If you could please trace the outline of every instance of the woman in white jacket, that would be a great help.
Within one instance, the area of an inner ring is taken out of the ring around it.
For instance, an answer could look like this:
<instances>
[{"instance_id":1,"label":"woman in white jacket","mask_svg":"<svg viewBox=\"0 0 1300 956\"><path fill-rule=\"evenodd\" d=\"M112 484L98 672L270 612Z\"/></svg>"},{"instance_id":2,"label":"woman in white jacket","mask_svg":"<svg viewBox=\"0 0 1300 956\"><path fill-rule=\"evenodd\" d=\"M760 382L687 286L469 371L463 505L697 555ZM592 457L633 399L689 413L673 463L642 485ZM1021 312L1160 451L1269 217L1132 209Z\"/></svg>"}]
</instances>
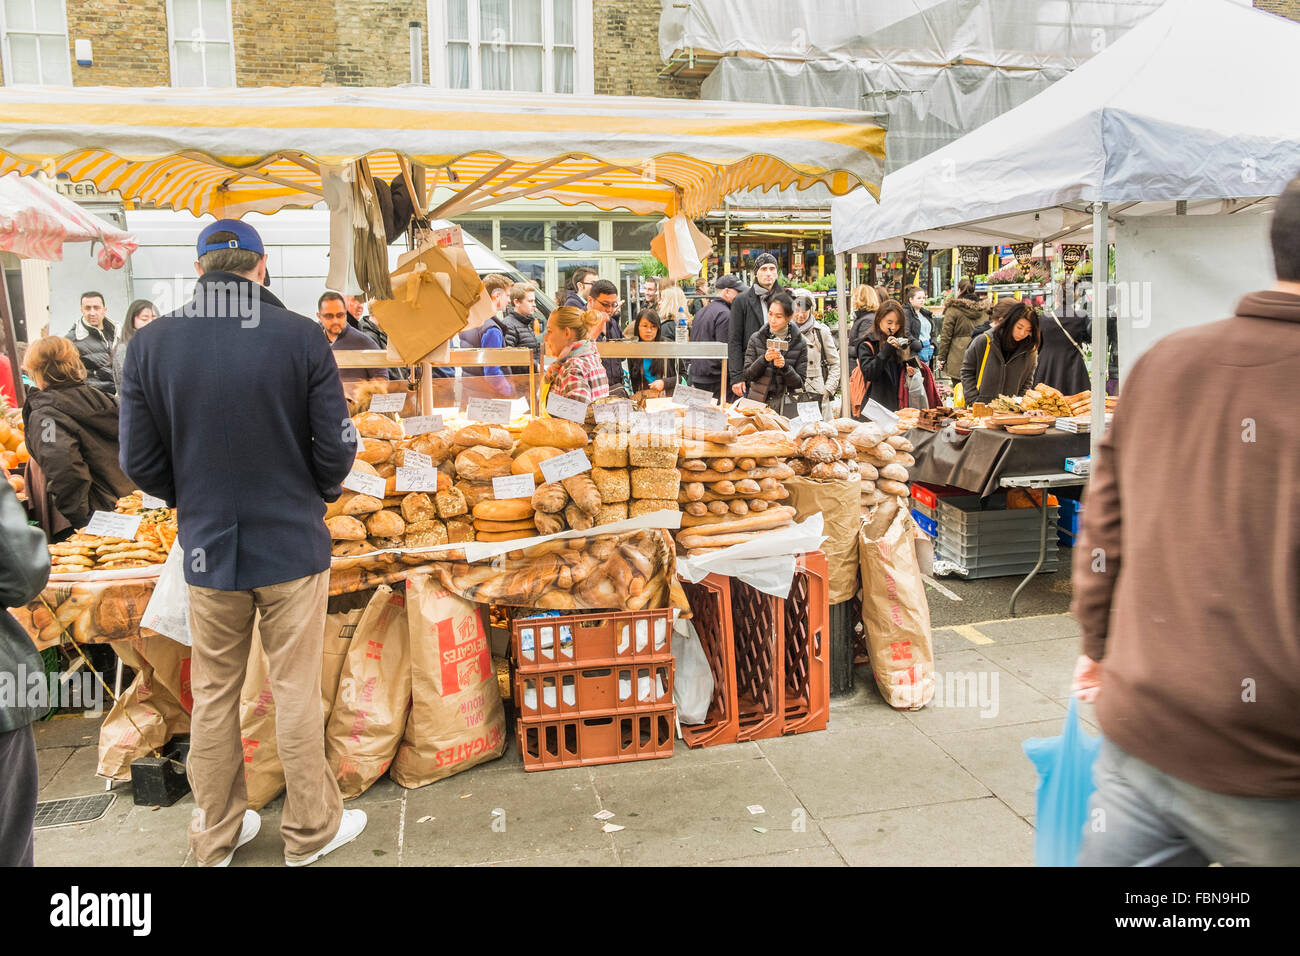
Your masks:
<instances>
[{"instance_id":1,"label":"woman in white jacket","mask_svg":"<svg viewBox=\"0 0 1300 956\"><path fill-rule=\"evenodd\" d=\"M841 382L839 353L835 343L835 338L829 327L815 317L814 304L811 294L801 290L795 293L793 324L802 335L807 345L808 360L803 389L797 399L801 402L817 401L823 408L823 417L835 417L834 399L839 394Z\"/></svg>"}]
</instances>

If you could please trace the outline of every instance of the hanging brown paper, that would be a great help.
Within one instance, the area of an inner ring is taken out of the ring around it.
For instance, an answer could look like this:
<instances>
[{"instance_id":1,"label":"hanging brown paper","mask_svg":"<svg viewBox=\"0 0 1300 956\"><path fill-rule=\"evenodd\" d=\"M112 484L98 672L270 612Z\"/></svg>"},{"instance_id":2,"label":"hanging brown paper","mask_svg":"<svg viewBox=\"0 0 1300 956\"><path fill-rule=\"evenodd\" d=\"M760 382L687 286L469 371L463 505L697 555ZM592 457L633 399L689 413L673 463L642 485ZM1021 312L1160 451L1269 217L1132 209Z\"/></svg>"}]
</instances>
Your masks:
<instances>
[{"instance_id":1,"label":"hanging brown paper","mask_svg":"<svg viewBox=\"0 0 1300 956\"><path fill-rule=\"evenodd\" d=\"M852 600L857 593L859 585L859 527L861 520L860 476L855 473L848 480L834 479L822 480L803 477L793 477L783 481L789 496L786 502L796 509L796 522L821 512L824 517L823 533L827 537L821 548L827 555L829 578L829 602L835 604Z\"/></svg>"}]
</instances>

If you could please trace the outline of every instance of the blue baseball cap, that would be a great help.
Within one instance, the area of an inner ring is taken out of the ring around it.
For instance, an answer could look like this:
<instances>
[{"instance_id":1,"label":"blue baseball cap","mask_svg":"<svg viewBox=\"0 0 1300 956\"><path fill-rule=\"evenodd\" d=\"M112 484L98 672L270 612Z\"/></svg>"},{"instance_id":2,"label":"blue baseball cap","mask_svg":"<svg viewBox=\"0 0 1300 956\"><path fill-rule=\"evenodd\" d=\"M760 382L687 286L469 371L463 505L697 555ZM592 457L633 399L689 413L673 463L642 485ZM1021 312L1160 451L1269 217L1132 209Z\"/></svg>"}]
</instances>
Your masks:
<instances>
[{"instance_id":1,"label":"blue baseball cap","mask_svg":"<svg viewBox=\"0 0 1300 956\"><path fill-rule=\"evenodd\" d=\"M255 253L260 256L265 254L263 243L257 231L251 225L235 219L221 219L207 226L199 235L196 246L198 256L202 257L206 253L227 249L239 249ZM212 241L210 237L219 232L228 232L236 238L222 241Z\"/></svg>"}]
</instances>

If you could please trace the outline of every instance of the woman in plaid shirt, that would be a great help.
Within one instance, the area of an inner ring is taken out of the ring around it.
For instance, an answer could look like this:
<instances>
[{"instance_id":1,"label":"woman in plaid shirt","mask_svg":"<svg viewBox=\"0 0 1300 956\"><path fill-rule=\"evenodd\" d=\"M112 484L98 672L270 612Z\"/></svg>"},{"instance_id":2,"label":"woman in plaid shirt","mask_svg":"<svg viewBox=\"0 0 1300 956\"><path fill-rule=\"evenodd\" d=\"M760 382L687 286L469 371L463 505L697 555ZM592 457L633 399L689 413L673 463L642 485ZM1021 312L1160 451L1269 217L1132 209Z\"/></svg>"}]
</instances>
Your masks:
<instances>
[{"instance_id":1,"label":"woman in plaid shirt","mask_svg":"<svg viewBox=\"0 0 1300 956\"><path fill-rule=\"evenodd\" d=\"M589 331L604 322L604 316L594 312L581 312L575 307L564 306L555 310L548 319L545 340L547 353L558 359L547 369L544 380L551 393L585 403L608 396L609 390L607 378L596 343L588 338Z\"/></svg>"}]
</instances>

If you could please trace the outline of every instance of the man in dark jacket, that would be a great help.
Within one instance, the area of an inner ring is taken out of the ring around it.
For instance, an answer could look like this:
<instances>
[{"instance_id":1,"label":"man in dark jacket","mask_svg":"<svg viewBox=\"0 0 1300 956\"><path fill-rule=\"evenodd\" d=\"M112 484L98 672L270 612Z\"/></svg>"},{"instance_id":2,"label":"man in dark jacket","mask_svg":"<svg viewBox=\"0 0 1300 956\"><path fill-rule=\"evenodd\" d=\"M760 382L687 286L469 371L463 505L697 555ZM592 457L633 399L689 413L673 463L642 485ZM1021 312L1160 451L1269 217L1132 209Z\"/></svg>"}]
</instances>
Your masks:
<instances>
[{"instance_id":1,"label":"man in dark jacket","mask_svg":"<svg viewBox=\"0 0 1300 956\"><path fill-rule=\"evenodd\" d=\"M112 372L112 351L117 338L114 324L107 319L105 300L100 292L88 291L83 293L80 300L81 318L74 327L70 336L77 348L87 372L87 383L109 395L116 395L116 388Z\"/></svg>"},{"instance_id":2,"label":"man in dark jacket","mask_svg":"<svg viewBox=\"0 0 1300 956\"><path fill-rule=\"evenodd\" d=\"M598 278L598 273L594 268L584 266L576 268L571 278L571 282L564 290L562 306L572 306L584 311L589 307L588 302L591 287Z\"/></svg>"},{"instance_id":3,"label":"man in dark jacket","mask_svg":"<svg viewBox=\"0 0 1300 956\"><path fill-rule=\"evenodd\" d=\"M305 865L356 837L365 826L364 812L343 809L338 785L326 762L318 697L332 540L323 520L326 502L338 499L358 447L329 342L310 318L289 312L263 284L266 260L261 238L249 224L221 219L202 230L197 243L199 279L191 303L138 331L129 345L122 377L121 466L140 488L176 507L191 609L193 706L188 771L199 814L188 832L199 865L224 865L257 831L261 819L248 809L238 711L256 615L276 694L276 730L287 790L281 828L287 865Z\"/></svg>"},{"instance_id":4,"label":"man in dark jacket","mask_svg":"<svg viewBox=\"0 0 1300 956\"><path fill-rule=\"evenodd\" d=\"M1092 463L1092 478L1084 503L1081 554L1073 569L1073 610L1082 630L1082 656L1075 667L1075 692L1093 700L1103 736L1093 773L1096 783L1087 818L1106 825L1085 827L1081 865L1300 865L1300 500L1300 419L1294 414L1300 391L1294 371L1300 359L1300 182L1297 177L1278 198L1270 228L1277 282L1273 289L1247 295L1238 303L1235 317L1174 332L1152 345L1127 372L1120 405ZM1169 421L1198 422L1195 441ZM1211 507L1188 509L1187 502L1214 502Z\"/></svg>"},{"instance_id":5,"label":"man in dark jacket","mask_svg":"<svg viewBox=\"0 0 1300 956\"><path fill-rule=\"evenodd\" d=\"M509 305L501 319L504 348L528 348L533 354L534 364L540 362L541 346L534 329L534 319L536 311L536 286L530 282L516 282L509 289ZM529 370L527 366L514 366L505 368L506 374L526 376Z\"/></svg>"},{"instance_id":6,"label":"man in dark jacket","mask_svg":"<svg viewBox=\"0 0 1300 956\"><path fill-rule=\"evenodd\" d=\"M44 663L28 635L10 614L0 609L0 672L16 692L14 699L0 693L0 867L33 866L34 820L38 789L38 771L32 722L43 717L47 708L31 706L26 694L29 675L44 675ZM25 512L11 488L0 481L0 607L21 608L40 594L49 576L50 562L45 537L39 528L28 526Z\"/></svg>"},{"instance_id":7,"label":"man in dark jacket","mask_svg":"<svg viewBox=\"0 0 1300 956\"><path fill-rule=\"evenodd\" d=\"M769 303L774 291L780 291L777 282L777 265L775 257L769 253L761 253L756 260L756 282L752 287L741 292L731 304L731 316L729 326L729 344L728 378L732 393L728 398L739 397L747 394L744 376L746 352L750 339L766 323Z\"/></svg>"},{"instance_id":8,"label":"man in dark jacket","mask_svg":"<svg viewBox=\"0 0 1300 956\"><path fill-rule=\"evenodd\" d=\"M743 288L742 283L735 275L725 274L718 277L715 284L716 297L710 300L696 316L692 324L690 334L691 342L728 343L732 304ZM717 397L721 397L721 359L697 359L690 362L689 380L693 387L712 392Z\"/></svg>"},{"instance_id":9,"label":"man in dark jacket","mask_svg":"<svg viewBox=\"0 0 1300 956\"><path fill-rule=\"evenodd\" d=\"M600 279L593 283L590 289L587 308L603 314L606 318L598 333L590 336L597 341L622 341L624 337L618 323L618 311L619 305L617 287L609 280ZM632 394L628 374L620 358L601 359L605 369L611 395L629 396Z\"/></svg>"},{"instance_id":10,"label":"man in dark jacket","mask_svg":"<svg viewBox=\"0 0 1300 956\"><path fill-rule=\"evenodd\" d=\"M362 350L377 350L382 348L379 343L347 321L349 315L343 295L332 291L327 291L319 297L317 318L333 351ZM338 376L346 393L358 383L374 378L383 379L389 377L385 368L348 368L338 367Z\"/></svg>"}]
</instances>

